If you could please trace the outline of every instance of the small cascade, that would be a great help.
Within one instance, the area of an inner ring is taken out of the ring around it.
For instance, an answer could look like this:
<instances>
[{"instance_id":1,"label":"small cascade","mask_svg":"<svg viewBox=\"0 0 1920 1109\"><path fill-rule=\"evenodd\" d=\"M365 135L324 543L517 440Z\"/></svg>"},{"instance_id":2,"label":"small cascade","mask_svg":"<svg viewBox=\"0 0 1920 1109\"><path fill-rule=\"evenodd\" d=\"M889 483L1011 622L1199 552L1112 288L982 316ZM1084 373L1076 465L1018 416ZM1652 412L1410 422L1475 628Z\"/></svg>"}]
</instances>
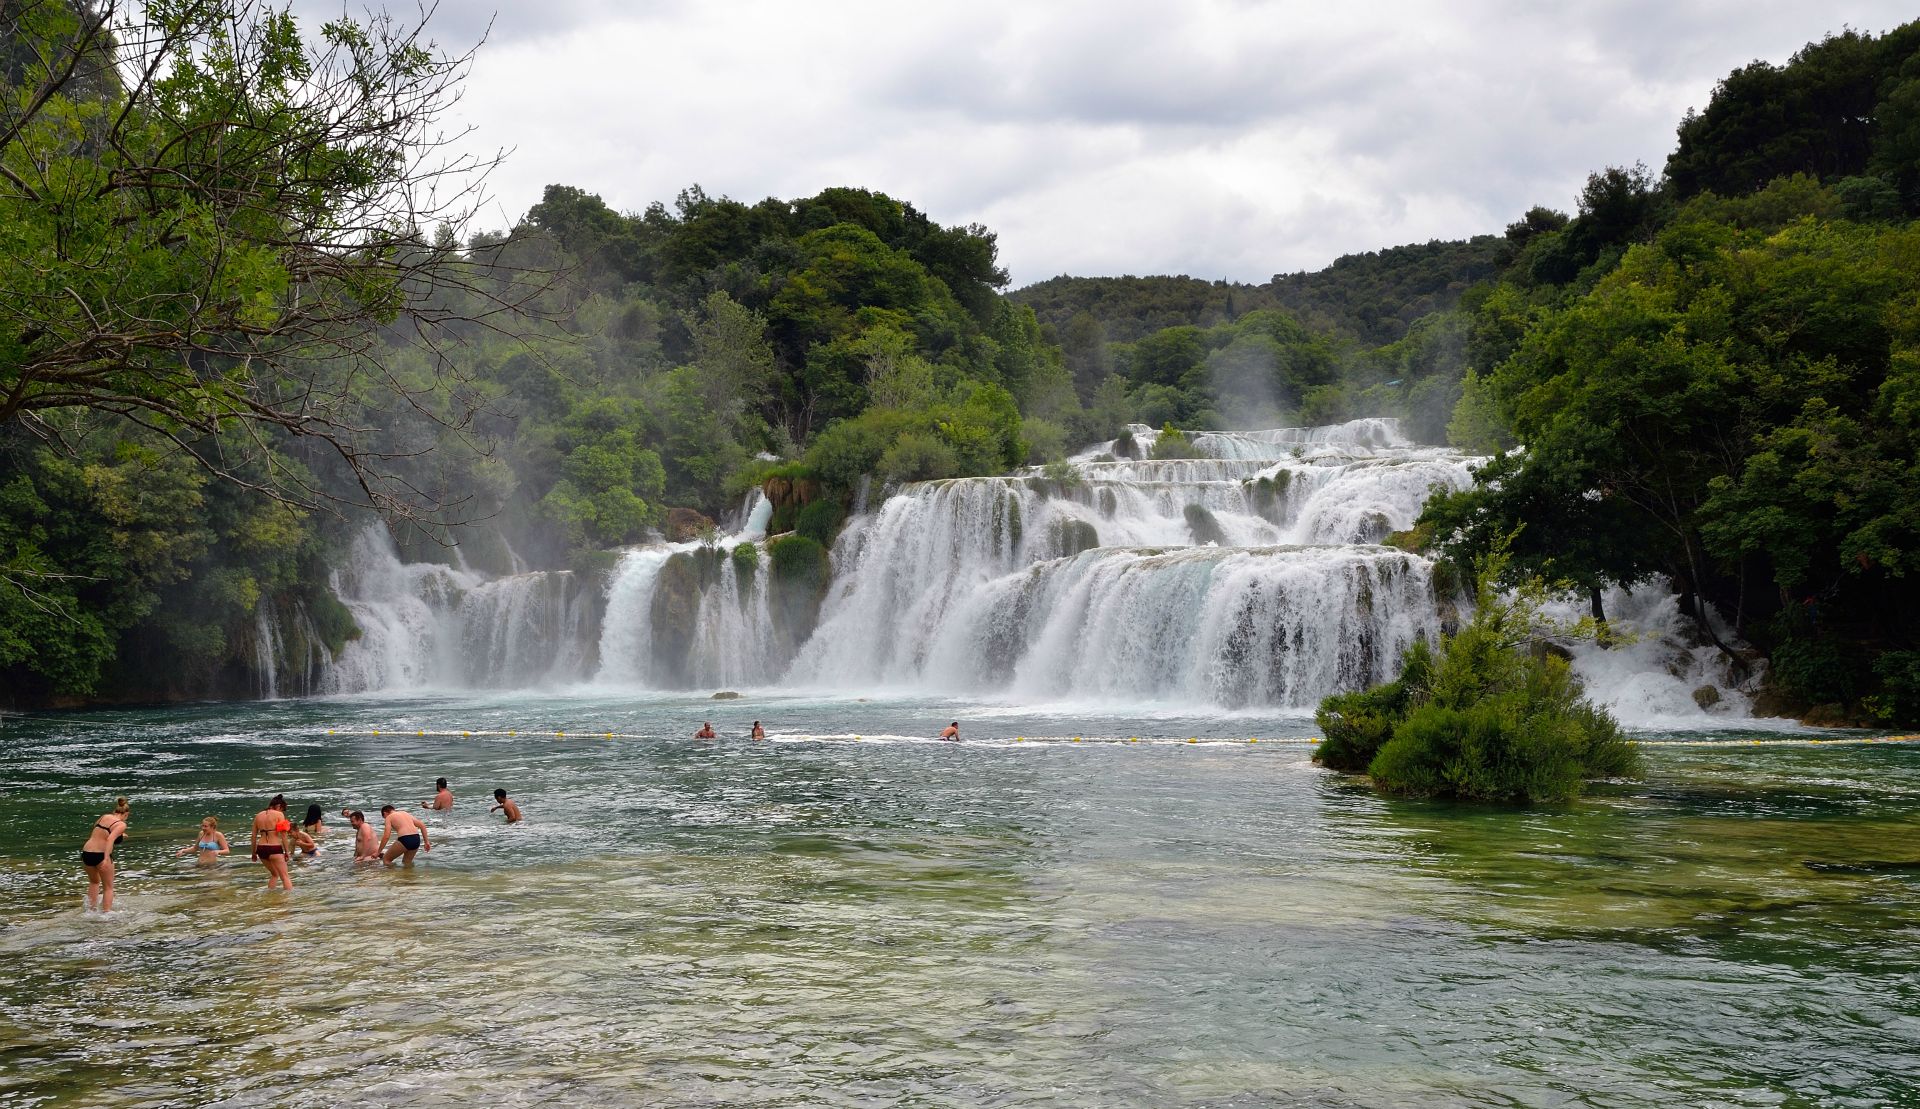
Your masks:
<instances>
[{"instance_id":1,"label":"small cascade","mask_svg":"<svg viewBox=\"0 0 1920 1109\"><path fill-rule=\"evenodd\" d=\"M768 685L778 679L790 655L772 619L768 573L756 545L741 539L730 547L693 542L636 549L625 553L612 578L600 636L598 681L618 686L649 688L707 688ZM757 506L745 515L744 532L764 531L766 515ZM738 555L742 546L753 552L751 559Z\"/></svg>"},{"instance_id":2,"label":"small cascade","mask_svg":"<svg viewBox=\"0 0 1920 1109\"><path fill-rule=\"evenodd\" d=\"M320 693L342 693L431 687L512 688L577 680L589 671L599 601L568 571L535 572L490 579L475 572L434 563L403 563L390 536L378 526L366 530L352 543L346 563L335 571L331 587L351 613L361 634L320 670L312 689Z\"/></svg>"},{"instance_id":3,"label":"small cascade","mask_svg":"<svg viewBox=\"0 0 1920 1109\"><path fill-rule=\"evenodd\" d=\"M333 656L315 625L305 604L299 600L284 601L266 596L257 605L251 639L250 659L254 695L263 700L305 696L315 691L321 673L331 664Z\"/></svg>"},{"instance_id":4,"label":"small cascade","mask_svg":"<svg viewBox=\"0 0 1920 1109\"><path fill-rule=\"evenodd\" d=\"M1630 727L1702 727L1749 717L1762 672L1757 666L1742 670L1698 631L1692 620L1680 611L1679 598L1663 578L1627 590L1615 587L1604 592L1602 602L1612 628L1633 640L1605 648L1589 641L1572 645L1573 669L1585 685L1587 694ZM1586 606L1568 601L1555 607L1555 617L1570 622L1588 614ZM1710 613L1717 634L1728 643L1738 642L1717 613Z\"/></svg>"},{"instance_id":5,"label":"small cascade","mask_svg":"<svg viewBox=\"0 0 1920 1109\"><path fill-rule=\"evenodd\" d=\"M271 601L264 601L256 608L256 623L254 637L254 670L257 697L266 700L274 700L280 697L278 680L279 662L284 647Z\"/></svg>"}]
</instances>

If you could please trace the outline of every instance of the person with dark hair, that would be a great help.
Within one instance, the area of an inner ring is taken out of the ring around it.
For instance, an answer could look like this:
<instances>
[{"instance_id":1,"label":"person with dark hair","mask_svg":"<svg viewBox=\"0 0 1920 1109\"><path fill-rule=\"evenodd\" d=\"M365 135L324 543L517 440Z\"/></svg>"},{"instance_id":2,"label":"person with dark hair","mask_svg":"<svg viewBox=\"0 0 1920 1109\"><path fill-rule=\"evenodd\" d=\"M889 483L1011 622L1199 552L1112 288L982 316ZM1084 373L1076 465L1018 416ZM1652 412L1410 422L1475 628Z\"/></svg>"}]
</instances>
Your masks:
<instances>
[{"instance_id":1,"label":"person with dark hair","mask_svg":"<svg viewBox=\"0 0 1920 1109\"><path fill-rule=\"evenodd\" d=\"M268 889L272 890L277 880L283 890L290 892L292 887L286 852L292 827L286 816L287 803L283 795L275 795L264 809L256 814L250 833L250 857L261 862L269 874Z\"/></svg>"},{"instance_id":2,"label":"person with dark hair","mask_svg":"<svg viewBox=\"0 0 1920 1109\"><path fill-rule=\"evenodd\" d=\"M411 869L416 852L423 849L430 851L431 845L426 826L423 822L390 804L382 807L381 812L386 824L379 844L384 864L391 867L395 859L404 856L403 865ZM387 846L389 837L397 837L392 846Z\"/></svg>"},{"instance_id":3,"label":"person with dark hair","mask_svg":"<svg viewBox=\"0 0 1920 1109\"><path fill-rule=\"evenodd\" d=\"M509 799L507 791L502 788L497 788L492 792L497 803L489 809L489 813L497 811L504 811L507 824L519 823L523 818L520 810L516 803Z\"/></svg>"},{"instance_id":4,"label":"person with dark hair","mask_svg":"<svg viewBox=\"0 0 1920 1109\"><path fill-rule=\"evenodd\" d=\"M760 721L756 720L752 723L751 738L755 740L762 740L766 739L766 733Z\"/></svg>"},{"instance_id":5,"label":"person with dark hair","mask_svg":"<svg viewBox=\"0 0 1920 1109\"><path fill-rule=\"evenodd\" d=\"M450 811L454 805L454 797L449 787L448 779L441 777L436 780L436 794L432 800L422 802L422 808L438 811Z\"/></svg>"},{"instance_id":6,"label":"person with dark hair","mask_svg":"<svg viewBox=\"0 0 1920 1109\"><path fill-rule=\"evenodd\" d=\"M693 738L710 740L718 738L716 733L710 721L703 722L703 727L694 734Z\"/></svg>"},{"instance_id":7,"label":"person with dark hair","mask_svg":"<svg viewBox=\"0 0 1920 1109\"><path fill-rule=\"evenodd\" d=\"M325 831L322 808L317 804L310 804L303 819L302 826L307 835L316 841L324 837Z\"/></svg>"},{"instance_id":8,"label":"person with dark hair","mask_svg":"<svg viewBox=\"0 0 1920 1109\"><path fill-rule=\"evenodd\" d=\"M347 817L355 834L354 859L355 863L369 863L379 861L380 853L371 827L361 810L343 810L343 814Z\"/></svg>"},{"instance_id":9,"label":"person with dark hair","mask_svg":"<svg viewBox=\"0 0 1920 1109\"><path fill-rule=\"evenodd\" d=\"M944 741L960 741L960 735L957 721L952 721L950 725L941 731L939 738Z\"/></svg>"},{"instance_id":10,"label":"person with dark hair","mask_svg":"<svg viewBox=\"0 0 1920 1109\"><path fill-rule=\"evenodd\" d=\"M113 884L115 869L113 854L125 837L130 806L128 799L123 796L117 798L113 809L100 817L92 828L80 852L80 860L88 880L85 902L87 910L98 909L103 912L112 911L114 896Z\"/></svg>"}]
</instances>

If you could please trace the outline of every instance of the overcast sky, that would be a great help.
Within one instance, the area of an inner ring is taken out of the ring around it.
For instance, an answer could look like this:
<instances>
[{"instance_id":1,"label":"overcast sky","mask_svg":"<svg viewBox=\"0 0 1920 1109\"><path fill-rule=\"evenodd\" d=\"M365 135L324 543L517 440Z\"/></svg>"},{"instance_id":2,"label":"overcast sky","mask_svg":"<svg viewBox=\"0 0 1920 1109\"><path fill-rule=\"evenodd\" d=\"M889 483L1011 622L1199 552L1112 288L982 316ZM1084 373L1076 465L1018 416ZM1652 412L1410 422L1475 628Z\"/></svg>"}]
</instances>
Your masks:
<instances>
[{"instance_id":1,"label":"overcast sky","mask_svg":"<svg viewBox=\"0 0 1920 1109\"><path fill-rule=\"evenodd\" d=\"M1052 276L1169 273L1258 281L1380 246L1497 231L1534 203L1569 209L1586 173L1610 164L1663 165L1683 111L1706 103L1719 77L1756 57L1782 62L1804 43L1846 26L1877 34L1913 16L1911 5L1871 0L1596 0L1548 12L1546 4L1472 0L1341 5L1220 0L994 0L822 3L763 0L445 0L429 26L443 46L471 45L492 21L458 111L484 144L512 150L493 178L484 227L511 224L550 182L575 185L633 211L697 182L714 196L799 198L836 184L874 188L911 202L941 223L981 222L995 230L1016 287Z\"/></svg>"}]
</instances>

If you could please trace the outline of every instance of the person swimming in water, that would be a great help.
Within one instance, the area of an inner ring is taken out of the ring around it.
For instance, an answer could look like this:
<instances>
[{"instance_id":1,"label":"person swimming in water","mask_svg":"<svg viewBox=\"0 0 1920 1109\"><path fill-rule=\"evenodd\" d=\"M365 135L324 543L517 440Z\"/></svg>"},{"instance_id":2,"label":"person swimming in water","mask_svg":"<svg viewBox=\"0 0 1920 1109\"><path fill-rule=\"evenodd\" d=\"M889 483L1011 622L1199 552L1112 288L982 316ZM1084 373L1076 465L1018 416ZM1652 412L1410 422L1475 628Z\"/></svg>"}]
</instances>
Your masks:
<instances>
[{"instance_id":1,"label":"person swimming in water","mask_svg":"<svg viewBox=\"0 0 1920 1109\"><path fill-rule=\"evenodd\" d=\"M325 837L325 828L322 809L318 804L310 804L302 822L302 827L306 834L314 840L319 840Z\"/></svg>"},{"instance_id":2,"label":"person swimming in water","mask_svg":"<svg viewBox=\"0 0 1920 1109\"><path fill-rule=\"evenodd\" d=\"M380 851L370 823L366 819L364 813L358 810L343 810L343 815L347 817L355 834L354 859L355 863L371 863L380 861Z\"/></svg>"},{"instance_id":3,"label":"person swimming in water","mask_svg":"<svg viewBox=\"0 0 1920 1109\"><path fill-rule=\"evenodd\" d=\"M421 807L436 811L450 811L454 805L454 796L448 785L448 779L441 777L436 780L436 794L432 800L423 802Z\"/></svg>"},{"instance_id":4,"label":"person swimming in water","mask_svg":"<svg viewBox=\"0 0 1920 1109\"><path fill-rule=\"evenodd\" d=\"M952 721L950 725L941 731L939 738L944 741L960 741L960 733L957 721Z\"/></svg>"},{"instance_id":5,"label":"person swimming in water","mask_svg":"<svg viewBox=\"0 0 1920 1109\"><path fill-rule=\"evenodd\" d=\"M80 860L88 880L85 902L88 910L98 909L105 913L113 909L115 867L113 855L125 837L130 807L128 799L123 796L117 798L113 810L101 816L90 831L80 853Z\"/></svg>"},{"instance_id":6,"label":"person swimming in water","mask_svg":"<svg viewBox=\"0 0 1920 1109\"><path fill-rule=\"evenodd\" d=\"M509 799L507 791L502 788L496 788L493 792L496 803L488 812L504 811L507 824L519 823L523 818L522 814L516 803Z\"/></svg>"},{"instance_id":7,"label":"person swimming in water","mask_svg":"<svg viewBox=\"0 0 1920 1109\"><path fill-rule=\"evenodd\" d=\"M291 892L292 886L287 857L288 838L293 828L286 815L287 803L283 795L275 795L266 808L256 814L250 833L250 856L263 864L269 874L268 888L271 892L277 881L283 890Z\"/></svg>"},{"instance_id":8,"label":"person swimming in water","mask_svg":"<svg viewBox=\"0 0 1920 1109\"><path fill-rule=\"evenodd\" d=\"M431 851L426 825L417 818L390 805L384 805L381 811L386 824L380 842L384 865L391 867L395 859L404 856L403 865L408 868L412 867L415 854L422 849ZM388 838L398 836L391 848L387 846Z\"/></svg>"},{"instance_id":9,"label":"person swimming in water","mask_svg":"<svg viewBox=\"0 0 1920 1109\"><path fill-rule=\"evenodd\" d=\"M195 842L179 849L175 853L176 857L198 851L198 863L206 865L214 863L218 857L228 855L231 849L226 837L218 831L218 819L213 816L206 816L201 822L197 838Z\"/></svg>"},{"instance_id":10,"label":"person swimming in water","mask_svg":"<svg viewBox=\"0 0 1920 1109\"><path fill-rule=\"evenodd\" d=\"M718 738L710 721L703 723L703 727L694 734L693 738L710 740Z\"/></svg>"},{"instance_id":11,"label":"person swimming in water","mask_svg":"<svg viewBox=\"0 0 1920 1109\"><path fill-rule=\"evenodd\" d=\"M766 739L766 733L759 720L755 720L752 725L751 738L755 740L762 740Z\"/></svg>"}]
</instances>

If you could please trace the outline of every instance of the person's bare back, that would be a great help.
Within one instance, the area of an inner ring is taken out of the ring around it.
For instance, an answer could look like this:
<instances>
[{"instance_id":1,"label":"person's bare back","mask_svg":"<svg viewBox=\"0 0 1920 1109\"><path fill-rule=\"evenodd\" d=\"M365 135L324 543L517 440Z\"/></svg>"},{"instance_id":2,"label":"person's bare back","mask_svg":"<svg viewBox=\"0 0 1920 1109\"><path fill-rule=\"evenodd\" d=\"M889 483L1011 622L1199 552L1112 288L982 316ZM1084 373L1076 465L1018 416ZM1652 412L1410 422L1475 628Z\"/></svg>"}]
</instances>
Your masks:
<instances>
[{"instance_id":1,"label":"person's bare back","mask_svg":"<svg viewBox=\"0 0 1920 1109\"><path fill-rule=\"evenodd\" d=\"M379 843L383 853L383 862L391 867L395 859L404 856L403 865L411 868L415 853L422 849L430 851L431 845L426 825L410 814L388 805L381 808L386 827ZM396 841L389 848L388 843L390 837Z\"/></svg>"},{"instance_id":2,"label":"person's bare back","mask_svg":"<svg viewBox=\"0 0 1920 1109\"><path fill-rule=\"evenodd\" d=\"M522 819L522 814L517 804L510 799L505 790L497 788L493 793L497 803L490 808L489 812L500 811L504 812L508 824L519 823Z\"/></svg>"},{"instance_id":3,"label":"person's bare back","mask_svg":"<svg viewBox=\"0 0 1920 1109\"><path fill-rule=\"evenodd\" d=\"M436 780L436 795L429 801L422 802L422 808L438 811L450 811L454 806L454 796L448 785L448 780L443 777Z\"/></svg>"}]
</instances>

